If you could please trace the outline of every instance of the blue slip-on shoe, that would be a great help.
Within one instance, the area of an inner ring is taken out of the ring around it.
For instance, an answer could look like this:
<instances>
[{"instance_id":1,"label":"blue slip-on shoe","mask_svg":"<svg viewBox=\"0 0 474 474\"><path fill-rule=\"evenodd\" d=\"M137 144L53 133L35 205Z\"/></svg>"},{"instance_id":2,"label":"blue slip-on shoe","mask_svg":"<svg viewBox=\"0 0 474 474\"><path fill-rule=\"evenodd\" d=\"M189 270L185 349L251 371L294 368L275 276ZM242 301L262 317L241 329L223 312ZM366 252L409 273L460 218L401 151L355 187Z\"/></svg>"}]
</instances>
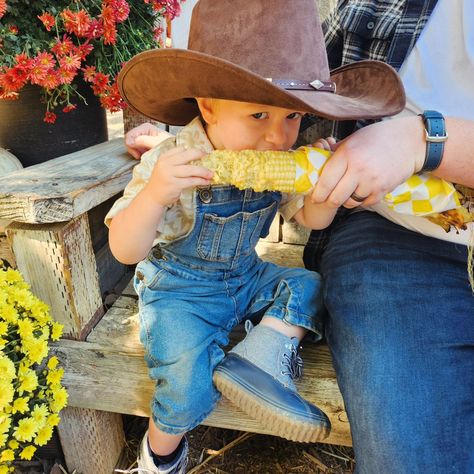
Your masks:
<instances>
[{"instance_id":1,"label":"blue slip-on shoe","mask_svg":"<svg viewBox=\"0 0 474 474\"><path fill-rule=\"evenodd\" d=\"M251 322L247 321L245 326L247 333L246 338L234 347L216 368L213 377L215 385L224 396L254 419L258 420L275 435L298 442L316 442L324 439L330 434L331 424L325 413L299 395L293 381L300 376L302 371L302 360L298 353L298 344L296 338L292 339L268 327L259 325L254 328Z\"/></svg>"}]
</instances>

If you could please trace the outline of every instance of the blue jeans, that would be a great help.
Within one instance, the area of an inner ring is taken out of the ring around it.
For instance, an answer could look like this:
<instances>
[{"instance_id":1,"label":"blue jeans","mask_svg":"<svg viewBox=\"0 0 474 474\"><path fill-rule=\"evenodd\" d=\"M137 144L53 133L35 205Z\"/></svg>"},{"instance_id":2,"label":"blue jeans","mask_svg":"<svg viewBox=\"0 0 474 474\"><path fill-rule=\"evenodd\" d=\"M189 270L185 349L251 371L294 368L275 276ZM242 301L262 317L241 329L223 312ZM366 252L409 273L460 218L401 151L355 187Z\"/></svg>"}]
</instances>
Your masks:
<instances>
[{"instance_id":1,"label":"blue jeans","mask_svg":"<svg viewBox=\"0 0 474 474\"><path fill-rule=\"evenodd\" d=\"M228 185L209 188L195 192L196 214L194 225L189 234L171 243L153 249L148 257L137 265L135 276L135 287L139 296L140 318L140 335L150 376L157 383L152 404L152 416L157 428L171 434L181 434L195 427L210 414L220 396L212 382L213 371L224 356L223 347L229 343L228 333L243 320L263 313L320 334L322 329L315 319L321 304L320 275L302 268L285 268L261 261L256 255L255 246L259 238L266 235L277 209L280 198L280 193L256 193L250 190L240 191Z\"/></svg>"},{"instance_id":2,"label":"blue jeans","mask_svg":"<svg viewBox=\"0 0 474 474\"><path fill-rule=\"evenodd\" d=\"M326 331L350 422L358 473L369 474L464 474L474 472L474 298L468 282L466 248L411 232L371 212L358 212L347 217L334 229L320 263L324 284L324 299L329 315Z\"/></svg>"}]
</instances>

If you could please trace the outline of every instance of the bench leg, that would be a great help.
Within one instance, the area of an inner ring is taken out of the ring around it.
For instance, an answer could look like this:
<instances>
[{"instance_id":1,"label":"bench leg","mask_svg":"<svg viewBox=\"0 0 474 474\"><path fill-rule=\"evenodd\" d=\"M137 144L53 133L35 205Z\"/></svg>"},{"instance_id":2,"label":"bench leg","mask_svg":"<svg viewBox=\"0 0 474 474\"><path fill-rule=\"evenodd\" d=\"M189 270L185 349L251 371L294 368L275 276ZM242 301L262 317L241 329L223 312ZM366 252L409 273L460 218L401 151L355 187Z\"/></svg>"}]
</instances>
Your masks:
<instances>
[{"instance_id":1,"label":"bench leg","mask_svg":"<svg viewBox=\"0 0 474 474\"><path fill-rule=\"evenodd\" d=\"M63 410L60 415L61 421L58 427L58 431L67 467L69 472L76 471L81 474L111 474L116 466L124 446L125 442L122 419L120 414L95 410L69 407Z\"/></svg>"}]
</instances>

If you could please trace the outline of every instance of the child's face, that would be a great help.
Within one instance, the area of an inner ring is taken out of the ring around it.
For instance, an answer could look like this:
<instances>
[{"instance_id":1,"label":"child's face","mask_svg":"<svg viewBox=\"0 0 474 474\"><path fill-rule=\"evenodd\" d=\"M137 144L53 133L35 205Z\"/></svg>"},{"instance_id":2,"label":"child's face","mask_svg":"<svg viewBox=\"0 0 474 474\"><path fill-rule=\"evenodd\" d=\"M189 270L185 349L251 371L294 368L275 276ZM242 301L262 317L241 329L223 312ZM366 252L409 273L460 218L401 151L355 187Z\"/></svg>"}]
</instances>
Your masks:
<instances>
[{"instance_id":1,"label":"child's face","mask_svg":"<svg viewBox=\"0 0 474 474\"><path fill-rule=\"evenodd\" d=\"M218 99L197 99L203 117L207 124L207 133L213 145L217 149L242 150L246 149L261 150L288 150L296 141L303 112L278 107L242 102Z\"/></svg>"}]
</instances>

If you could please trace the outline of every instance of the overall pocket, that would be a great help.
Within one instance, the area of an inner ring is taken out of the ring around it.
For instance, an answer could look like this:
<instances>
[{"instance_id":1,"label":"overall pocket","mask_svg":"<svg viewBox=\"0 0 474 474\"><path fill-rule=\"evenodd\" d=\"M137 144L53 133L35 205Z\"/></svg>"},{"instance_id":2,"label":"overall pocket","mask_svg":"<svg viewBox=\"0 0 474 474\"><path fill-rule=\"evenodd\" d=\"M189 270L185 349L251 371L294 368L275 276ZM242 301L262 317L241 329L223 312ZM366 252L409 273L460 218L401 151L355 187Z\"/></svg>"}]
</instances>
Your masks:
<instances>
[{"instance_id":1,"label":"overall pocket","mask_svg":"<svg viewBox=\"0 0 474 474\"><path fill-rule=\"evenodd\" d=\"M241 255L249 255L254 249L259 239L270 216L274 215L277 203L273 202L270 206L253 212L246 212L242 211L227 217L219 216L215 214L209 213L204 214L202 225L197 244L197 252L202 259L210 261L225 262Z\"/></svg>"}]
</instances>

